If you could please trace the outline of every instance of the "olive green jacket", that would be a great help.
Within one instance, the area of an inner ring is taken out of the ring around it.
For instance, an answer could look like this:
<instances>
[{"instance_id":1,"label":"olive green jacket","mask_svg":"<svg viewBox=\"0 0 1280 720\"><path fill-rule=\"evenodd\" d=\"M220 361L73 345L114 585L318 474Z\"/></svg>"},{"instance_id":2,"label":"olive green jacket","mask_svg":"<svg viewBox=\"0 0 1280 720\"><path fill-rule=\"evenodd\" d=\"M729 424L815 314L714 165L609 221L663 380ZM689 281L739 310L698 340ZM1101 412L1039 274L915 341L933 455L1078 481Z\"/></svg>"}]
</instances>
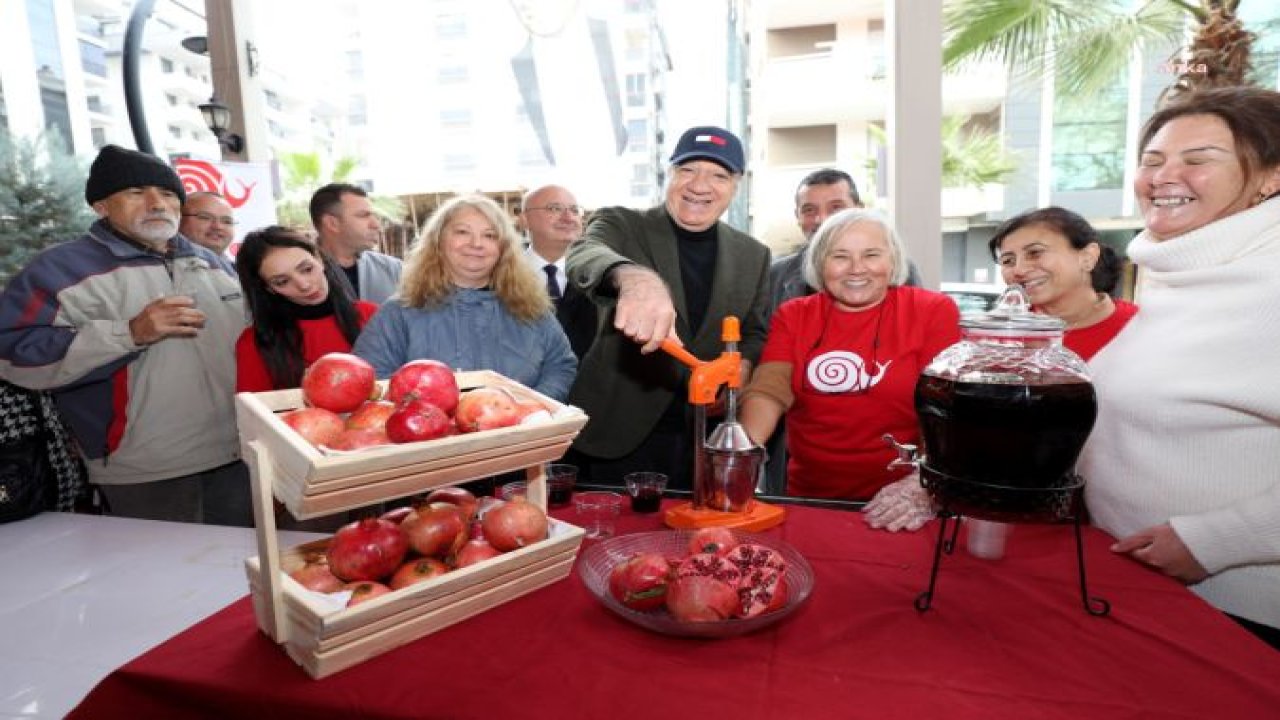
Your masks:
<instances>
[{"instance_id":1,"label":"olive green jacket","mask_svg":"<svg viewBox=\"0 0 1280 720\"><path fill-rule=\"evenodd\" d=\"M617 459L633 451L653 429L676 394L687 395L688 368L661 351L642 356L639 345L613 328L617 289L607 274L619 264L634 263L653 269L667 282L677 313L677 331L687 350L706 361L722 353L721 320L729 314L740 318L742 340L739 347L743 357L755 364L764 346L767 330L770 254L765 245L721 222L718 226L718 247L711 293L702 328L690 328L675 236L665 207L661 206L642 211L616 207L597 210L580 241L570 247L566 263L568 280L597 304L601 314L599 335L581 363L567 402L583 409L591 418L573 445L577 450L599 458Z\"/></svg>"}]
</instances>

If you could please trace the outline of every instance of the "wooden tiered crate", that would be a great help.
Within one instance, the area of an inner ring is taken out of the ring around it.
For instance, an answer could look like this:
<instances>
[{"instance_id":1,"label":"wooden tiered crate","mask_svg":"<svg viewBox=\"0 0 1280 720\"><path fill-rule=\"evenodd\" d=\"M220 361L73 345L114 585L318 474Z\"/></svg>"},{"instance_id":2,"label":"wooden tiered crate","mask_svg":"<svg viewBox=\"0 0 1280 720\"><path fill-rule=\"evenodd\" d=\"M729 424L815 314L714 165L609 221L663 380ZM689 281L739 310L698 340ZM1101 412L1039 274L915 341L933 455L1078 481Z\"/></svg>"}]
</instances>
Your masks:
<instances>
[{"instance_id":1,"label":"wooden tiered crate","mask_svg":"<svg viewBox=\"0 0 1280 720\"><path fill-rule=\"evenodd\" d=\"M259 555L245 561L259 627L276 641L314 678L328 675L567 576L583 536L582 529L553 520L551 536L542 542L369 601L352 609L331 610L286 575L327 540L280 551L273 502L278 499L292 515L300 519L332 514L508 471L524 469L529 483L528 500L546 510L546 480L542 464L560 458L588 418L581 411L558 403L494 372L457 372L458 384L464 390L480 386L502 386L524 401L537 401L550 411L552 419L541 423L461 435L427 442L381 447L351 454L326 454L311 446L284 424L277 414L303 406L299 389L237 395L236 404L243 456L251 473Z\"/></svg>"}]
</instances>

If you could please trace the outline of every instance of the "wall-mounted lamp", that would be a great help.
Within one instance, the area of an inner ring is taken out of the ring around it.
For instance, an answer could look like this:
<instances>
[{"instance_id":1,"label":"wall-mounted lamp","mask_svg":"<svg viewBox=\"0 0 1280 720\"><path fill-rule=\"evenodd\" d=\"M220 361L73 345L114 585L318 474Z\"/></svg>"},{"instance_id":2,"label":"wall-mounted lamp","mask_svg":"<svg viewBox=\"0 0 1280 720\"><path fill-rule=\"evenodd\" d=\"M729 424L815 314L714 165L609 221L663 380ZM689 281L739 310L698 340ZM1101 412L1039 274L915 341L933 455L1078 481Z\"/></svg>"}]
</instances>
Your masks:
<instances>
[{"instance_id":1,"label":"wall-mounted lamp","mask_svg":"<svg viewBox=\"0 0 1280 720\"><path fill-rule=\"evenodd\" d=\"M198 106L208 128L222 146L232 153L240 153L243 149L243 138L239 135L229 131L231 120L231 112L229 107L218 100L215 94L208 102Z\"/></svg>"}]
</instances>

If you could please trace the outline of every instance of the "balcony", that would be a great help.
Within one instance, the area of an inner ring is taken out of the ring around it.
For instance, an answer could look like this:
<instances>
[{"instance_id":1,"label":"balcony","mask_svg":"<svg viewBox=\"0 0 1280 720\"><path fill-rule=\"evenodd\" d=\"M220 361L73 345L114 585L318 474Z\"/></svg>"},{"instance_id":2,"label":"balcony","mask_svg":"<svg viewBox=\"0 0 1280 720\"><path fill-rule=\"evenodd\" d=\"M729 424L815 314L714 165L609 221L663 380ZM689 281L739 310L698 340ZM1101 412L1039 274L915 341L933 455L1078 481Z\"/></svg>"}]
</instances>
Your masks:
<instances>
[{"instance_id":1,"label":"balcony","mask_svg":"<svg viewBox=\"0 0 1280 720\"><path fill-rule=\"evenodd\" d=\"M878 119L883 118L887 101L885 82L874 78L875 67L868 55L861 53L841 52L837 50L785 57L768 62L764 67L756 89L761 119L769 127L788 127L827 124L856 119ZM838 79L838 89L831 86L832 78Z\"/></svg>"}]
</instances>

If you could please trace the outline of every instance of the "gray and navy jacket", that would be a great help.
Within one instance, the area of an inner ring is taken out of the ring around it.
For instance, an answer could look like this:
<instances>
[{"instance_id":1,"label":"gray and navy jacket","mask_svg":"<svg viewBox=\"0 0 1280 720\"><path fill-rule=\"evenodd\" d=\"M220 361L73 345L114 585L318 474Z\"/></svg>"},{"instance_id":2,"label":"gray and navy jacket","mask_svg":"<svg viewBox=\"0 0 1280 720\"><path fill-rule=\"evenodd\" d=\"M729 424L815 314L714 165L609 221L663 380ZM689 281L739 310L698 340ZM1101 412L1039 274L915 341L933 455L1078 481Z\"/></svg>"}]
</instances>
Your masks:
<instances>
[{"instance_id":1,"label":"gray and navy jacket","mask_svg":"<svg viewBox=\"0 0 1280 720\"><path fill-rule=\"evenodd\" d=\"M76 437L94 483L129 484L174 478L218 467L240 457L233 402L236 373L233 344L247 323L241 292L228 261L178 235L170 242L172 252L163 257L118 238L104 220L99 220L81 238L45 249L9 282L0 298L0 377L19 386L50 391ZM169 338L145 347L134 344L128 324L148 303L164 295L192 295L208 319L196 338Z\"/></svg>"}]
</instances>

